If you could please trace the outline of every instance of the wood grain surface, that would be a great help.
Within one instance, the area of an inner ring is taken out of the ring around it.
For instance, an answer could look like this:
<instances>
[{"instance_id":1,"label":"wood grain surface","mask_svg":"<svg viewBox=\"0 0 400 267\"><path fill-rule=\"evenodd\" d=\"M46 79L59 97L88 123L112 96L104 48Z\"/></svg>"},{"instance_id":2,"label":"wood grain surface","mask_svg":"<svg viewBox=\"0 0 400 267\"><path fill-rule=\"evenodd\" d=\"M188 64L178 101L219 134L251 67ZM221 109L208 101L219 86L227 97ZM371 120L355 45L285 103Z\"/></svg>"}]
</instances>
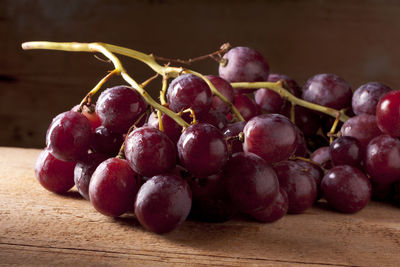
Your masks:
<instances>
[{"instance_id":1,"label":"wood grain surface","mask_svg":"<svg viewBox=\"0 0 400 267\"><path fill-rule=\"evenodd\" d=\"M75 189L64 195L58 195L48 192L39 185L34 176L34 163L40 151L35 149L25 149L0 147L0 265L105 266L113 265L180 266L326 266L398 266L400 259L400 209L386 204L372 202L362 211L354 215L345 215L331 211L321 204L300 215L288 215L273 224L262 224L244 219L238 218L225 223L216 224L187 221L179 228L167 235L158 235L145 231L138 223L131 213L115 219L106 217L96 212L87 201L82 199Z\"/></svg>"},{"instance_id":2,"label":"wood grain surface","mask_svg":"<svg viewBox=\"0 0 400 267\"><path fill-rule=\"evenodd\" d=\"M236 46L250 46L262 52L270 64L271 71L287 74L302 84L310 77L318 73L335 73L347 80L354 89L369 81L380 81L396 89L400 89L400 54L397 47L400 42L400 2L393 0L354 0L340 1L318 0L299 1L289 0L248 1L232 0L181 1L177 0L85 0L53 0L49 1L31 0L0 0L0 126L0 146L43 147L46 129L53 117L77 104L94 85L104 76L111 66L94 58L92 54L48 51L23 51L20 46L22 42L31 40L72 41L88 42L97 41L107 42L166 57L187 59L215 51L224 41ZM145 65L121 57L128 71L138 82L142 82L153 74ZM216 74L218 66L214 61L205 61L191 67L205 74ZM152 93L160 89L161 81L150 85ZM113 79L106 87L121 83L121 79Z\"/></svg>"}]
</instances>

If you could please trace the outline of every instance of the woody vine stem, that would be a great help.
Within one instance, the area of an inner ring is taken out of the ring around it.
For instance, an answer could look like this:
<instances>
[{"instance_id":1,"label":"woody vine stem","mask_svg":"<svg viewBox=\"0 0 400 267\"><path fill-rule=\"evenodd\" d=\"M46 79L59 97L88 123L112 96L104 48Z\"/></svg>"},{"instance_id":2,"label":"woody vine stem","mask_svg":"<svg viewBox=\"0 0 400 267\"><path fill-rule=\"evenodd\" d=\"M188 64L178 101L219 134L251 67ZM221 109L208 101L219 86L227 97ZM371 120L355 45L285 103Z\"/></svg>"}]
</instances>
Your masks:
<instances>
[{"instance_id":1,"label":"woody vine stem","mask_svg":"<svg viewBox=\"0 0 400 267\"><path fill-rule=\"evenodd\" d=\"M115 69L102 79L86 96L81 103L81 107L94 95L109 78L114 75L121 75L125 81L133 87L145 100L152 107L174 119L178 124L184 128L190 125L181 118L179 114L172 111L164 106L165 100L166 80L169 78L174 78L182 74L193 74L203 79L209 86L213 94L229 105L235 117L240 121L244 121L242 116L232 103L225 98L204 75L192 70L180 67L174 67L167 65L163 66L158 63L153 55L148 55L138 51L131 49L110 44L96 42L92 43L60 42L35 41L33 42L26 42L21 45L24 50L38 49L57 50L75 52L97 52L101 53L109 59L113 64ZM146 64L158 74L163 77L163 86L160 97L161 104L154 100L144 89L144 85L139 85L126 71L119 60L114 53L130 57L140 61ZM249 89L260 88L267 88L276 92L294 105L298 105L327 114L341 121L346 121L349 117L345 115L344 110L337 110L305 101L296 97L283 87L283 81L276 82L251 82L232 83L233 88L245 88Z\"/></svg>"}]
</instances>

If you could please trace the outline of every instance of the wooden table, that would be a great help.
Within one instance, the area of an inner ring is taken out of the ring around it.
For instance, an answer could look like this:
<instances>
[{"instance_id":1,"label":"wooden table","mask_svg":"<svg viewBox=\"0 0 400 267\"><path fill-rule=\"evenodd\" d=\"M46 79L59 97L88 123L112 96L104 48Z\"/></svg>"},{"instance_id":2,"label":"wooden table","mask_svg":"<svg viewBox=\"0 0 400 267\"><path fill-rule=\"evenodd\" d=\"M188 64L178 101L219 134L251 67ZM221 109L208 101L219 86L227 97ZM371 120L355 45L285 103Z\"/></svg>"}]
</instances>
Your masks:
<instances>
[{"instance_id":1,"label":"wooden table","mask_svg":"<svg viewBox=\"0 0 400 267\"><path fill-rule=\"evenodd\" d=\"M203 223L188 221L175 231L162 236L147 232L138 223L133 216L128 214L116 219L106 217L96 212L89 202L82 199L75 189L65 195L58 195L48 192L39 185L34 176L33 168L39 150L0 147L0 264L35 265L70 265L81 266L92 265L96 266L113 265L224 265L245 266L252 265L275 266L355 266L400 266L400 209L386 204L372 202L362 211L354 215L346 215L334 212L322 207L315 207L300 215L288 215L274 224L263 224L238 218L222 224Z\"/></svg>"}]
</instances>

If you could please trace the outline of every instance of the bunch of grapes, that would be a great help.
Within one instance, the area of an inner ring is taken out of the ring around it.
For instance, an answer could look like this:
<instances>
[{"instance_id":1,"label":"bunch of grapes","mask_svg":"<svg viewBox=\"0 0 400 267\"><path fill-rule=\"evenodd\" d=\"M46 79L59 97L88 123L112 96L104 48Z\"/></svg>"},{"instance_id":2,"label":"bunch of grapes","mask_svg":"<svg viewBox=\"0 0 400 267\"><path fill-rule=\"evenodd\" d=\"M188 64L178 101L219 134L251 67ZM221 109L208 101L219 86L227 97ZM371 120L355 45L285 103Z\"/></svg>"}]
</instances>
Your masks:
<instances>
[{"instance_id":1,"label":"bunch of grapes","mask_svg":"<svg viewBox=\"0 0 400 267\"><path fill-rule=\"evenodd\" d=\"M353 214L365 207L372 197L381 200L400 200L400 93L380 83L372 82L363 85L353 92L347 81L334 74L319 74L312 77L301 87L289 76L269 72L269 64L260 53L248 47L234 47L220 57L219 74L202 77L184 72L170 82L165 91L164 107L176 113L187 122L188 127L184 127L166 113L151 108L142 95L129 86L121 85L104 90L95 104L88 101L56 116L48 128L45 147L37 160L35 173L40 184L48 190L57 193L64 193L75 185L82 197L90 201L95 209L104 215L115 217L133 211L137 219L144 228L159 234L171 231L183 223L188 216L202 221L223 222L238 214L244 214L261 222L273 222L283 217L286 213L297 214L304 212L320 199L324 199L336 211ZM245 87L258 82L266 82L278 84L282 89ZM323 107L336 112L333 117L304 106ZM225 97L225 101L213 94L208 81ZM238 110L242 118L233 112L232 108ZM279 92L290 93L291 98Z\"/></svg>"}]
</instances>

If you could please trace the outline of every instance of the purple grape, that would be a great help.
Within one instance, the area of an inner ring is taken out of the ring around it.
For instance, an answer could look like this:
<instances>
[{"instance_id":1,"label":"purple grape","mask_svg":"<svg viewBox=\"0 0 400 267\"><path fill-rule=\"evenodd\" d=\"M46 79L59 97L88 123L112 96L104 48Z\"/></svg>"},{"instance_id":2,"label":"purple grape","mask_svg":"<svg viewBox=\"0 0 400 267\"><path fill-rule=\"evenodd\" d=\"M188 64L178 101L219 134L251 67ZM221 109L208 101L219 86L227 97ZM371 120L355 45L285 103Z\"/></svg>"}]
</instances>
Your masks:
<instances>
[{"instance_id":1,"label":"purple grape","mask_svg":"<svg viewBox=\"0 0 400 267\"><path fill-rule=\"evenodd\" d=\"M147 126L138 128L131 132L126 139L125 144L125 156L131 167L134 171L141 175L150 177L159 174L166 173L174 167L176 163L176 148L174 144L167 135L155 128Z\"/></svg>"},{"instance_id":2,"label":"purple grape","mask_svg":"<svg viewBox=\"0 0 400 267\"><path fill-rule=\"evenodd\" d=\"M170 232L180 225L187 217L191 209L192 199L190 188L186 181L175 175L159 175L153 177L143 184L137 195L135 205L135 215L142 226L147 229L158 234Z\"/></svg>"},{"instance_id":3,"label":"purple grape","mask_svg":"<svg viewBox=\"0 0 400 267\"><path fill-rule=\"evenodd\" d=\"M164 131L163 131L175 144L177 143L182 132L182 127L178 124L171 118L167 115L162 113L161 117ZM159 129L159 120L156 114L157 113L151 113L148 120L148 125L154 128Z\"/></svg>"},{"instance_id":4,"label":"purple grape","mask_svg":"<svg viewBox=\"0 0 400 267\"><path fill-rule=\"evenodd\" d=\"M280 188L279 193L271 204L265 208L252 213L251 216L257 220L263 222L273 222L278 220L284 216L287 213L289 205L288 195L284 189Z\"/></svg>"},{"instance_id":5,"label":"purple grape","mask_svg":"<svg viewBox=\"0 0 400 267\"><path fill-rule=\"evenodd\" d=\"M330 147L328 146L323 146L325 147L321 147L316 150L310 155L310 159L315 162L319 164L322 168L327 169L329 169L333 167L330 154Z\"/></svg>"},{"instance_id":6,"label":"purple grape","mask_svg":"<svg viewBox=\"0 0 400 267\"><path fill-rule=\"evenodd\" d=\"M222 131L224 136L227 140L227 143L230 149L229 148L230 152L231 155L238 152L243 152L243 143L238 139L228 139L231 137L239 136L238 135L241 131L242 133L246 123L242 121L239 122L237 122L226 125L226 126Z\"/></svg>"},{"instance_id":7,"label":"purple grape","mask_svg":"<svg viewBox=\"0 0 400 267\"><path fill-rule=\"evenodd\" d=\"M263 111L267 113L280 113L284 102L283 98L277 93L271 90L263 88L259 89L255 92L255 101L256 103L262 110Z\"/></svg>"},{"instance_id":8,"label":"purple grape","mask_svg":"<svg viewBox=\"0 0 400 267\"><path fill-rule=\"evenodd\" d=\"M199 122L211 124L212 125L219 129L223 129L228 123L227 115L219 111L214 110L210 110L209 112L199 117Z\"/></svg>"},{"instance_id":9,"label":"purple grape","mask_svg":"<svg viewBox=\"0 0 400 267\"><path fill-rule=\"evenodd\" d=\"M124 140L122 134L116 133L111 132L110 130L103 126L99 126L101 127L96 128L93 136L92 145L93 150L95 151L109 156L112 157L117 155Z\"/></svg>"},{"instance_id":10,"label":"purple grape","mask_svg":"<svg viewBox=\"0 0 400 267\"><path fill-rule=\"evenodd\" d=\"M400 91L394 91L386 94L381 98L377 106L376 110L376 114L377 124L379 128L382 132L390 135L394 137L400 137Z\"/></svg>"},{"instance_id":11,"label":"purple grape","mask_svg":"<svg viewBox=\"0 0 400 267\"><path fill-rule=\"evenodd\" d=\"M146 110L147 104L139 94L131 88L127 86L122 85L109 88L101 93L96 104L96 110L99 116L103 126L113 132L122 134L127 132L131 126L135 123L141 114Z\"/></svg>"},{"instance_id":12,"label":"purple grape","mask_svg":"<svg viewBox=\"0 0 400 267\"><path fill-rule=\"evenodd\" d=\"M237 109L244 119L247 121L256 116L261 114L261 111L257 104L245 94L239 94L235 96L234 104Z\"/></svg>"},{"instance_id":13,"label":"purple grape","mask_svg":"<svg viewBox=\"0 0 400 267\"><path fill-rule=\"evenodd\" d=\"M60 160L53 156L48 149L42 150L37 159L35 166L35 175L40 184L46 189L52 192L56 193L61 194L66 192L73 187L74 183L74 169L77 162L68 161L68 162Z\"/></svg>"},{"instance_id":14,"label":"purple grape","mask_svg":"<svg viewBox=\"0 0 400 267\"><path fill-rule=\"evenodd\" d=\"M229 82L218 76L212 75L208 75L206 76L214 86L221 94L227 98L227 100L233 103L234 99L234 91L232 87ZM212 98L212 102L211 106L214 110L227 114L231 111L231 107L220 99L218 96L214 95Z\"/></svg>"},{"instance_id":15,"label":"purple grape","mask_svg":"<svg viewBox=\"0 0 400 267\"><path fill-rule=\"evenodd\" d=\"M211 108L212 100L212 96L211 91L209 87L205 81L199 77L191 74L186 74L177 77L169 83L168 91L167 95L170 109L176 112L179 112L188 108L190 108L198 115L205 113Z\"/></svg>"},{"instance_id":16,"label":"purple grape","mask_svg":"<svg viewBox=\"0 0 400 267\"><path fill-rule=\"evenodd\" d=\"M307 153L307 147L305 138L303 133L296 125L295 127L297 135L296 140L296 146L295 150L293 154L295 156L302 157L306 157Z\"/></svg>"},{"instance_id":17,"label":"purple grape","mask_svg":"<svg viewBox=\"0 0 400 267\"><path fill-rule=\"evenodd\" d=\"M74 181L75 185L79 192L85 199L89 200L89 195L88 191L89 189L89 185L92 175L100 163L101 163L107 159L107 156L99 153L89 153L84 160L77 163L74 169Z\"/></svg>"},{"instance_id":18,"label":"purple grape","mask_svg":"<svg viewBox=\"0 0 400 267\"><path fill-rule=\"evenodd\" d=\"M132 207L139 187L137 175L131 168L126 160L117 158L110 158L100 164L93 173L89 186L89 196L91 204L93 205L95 209L106 216L117 217L128 211Z\"/></svg>"},{"instance_id":19,"label":"purple grape","mask_svg":"<svg viewBox=\"0 0 400 267\"><path fill-rule=\"evenodd\" d=\"M192 193L192 215L197 219L210 222L221 222L229 220L237 211L230 198L227 188L227 181L221 173L206 177L202 178L193 177L189 179L189 183Z\"/></svg>"},{"instance_id":20,"label":"purple grape","mask_svg":"<svg viewBox=\"0 0 400 267\"><path fill-rule=\"evenodd\" d=\"M90 145L90 140L92 136L92 126L88 119L80 113L72 111L68 111L58 115L54 118L47 131L46 138L47 149L52 153L52 155L61 160L68 161L76 161L86 156Z\"/></svg>"},{"instance_id":21,"label":"purple grape","mask_svg":"<svg viewBox=\"0 0 400 267\"><path fill-rule=\"evenodd\" d=\"M282 161L274 164L274 169L276 172L279 182L280 187L285 190L288 196L289 205L288 208L288 213L297 214L303 212L312 206L316 199L317 193L317 189L315 181L306 171L304 171L302 166L297 163L293 161Z\"/></svg>"},{"instance_id":22,"label":"purple grape","mask_svg":"<svg viewBox=\"0 0 400 267\"><path fill-rule=\"evenodd\" d=\"M308 79L308 80L303 87L302 98L307 101L328 107L336 109L342 109L350 106L351 103L352 91L348 83L340 77L334 74L318 74Z\"/></svg>"},{"instance_id":23,"label":"purple grape","mask_svg":"<svg viewBox=\"0 0 400 267\"><path fill-rule=\"evenodd\" d=\"M361 144L356 138L349 136L343 136L334 140L330 146L330 155L333 166L344 165L348 165L356 167L360 166L363 159L363 153L362 149Z\"/></svg>"},{"instance_id":24,"label":"purple grape","mask_svg":"<svg viewBox=\"0 0 400 267\"><path fill-rule=\"evenodd\" d=\"M357 139L361 144L363 152L364 152L369 142L375 137L382 133L378 127L376 121L376 117L372 115L366 114L361 114L351 118L344 123L340 130L343 136L351 136Z\"/></svg>"},{"instance_id":25,"label":"purple grape","mask_svg":"<svg viewBox=\"0 0 400 267\"><path fill-rule=\"evenodd\" d=\"M321 187L324 197L332 208L344 213L354 213L360 210L366 206L371 198L371 185L367 177L357 168L347 165L340 165L342 166L337 166L329 170L325 175L321 183Z\"/></svg>"},{"instance_id":26,"label":"purple grape","mask_svg":"<svg viewBox=\"0 0 400 267\"><path fill-rule=\"evenodd\" d=\"M203 177L220 172L224 167L228 159L228 148L222 132L212 125L204 123L197 123L187 128L182 134L177 145L179 158L184 167L196 176Z\"/></svg>"},{"instance_id":27,"label":"purple grape","mask_svg":"<svg viewBox=\"0 0 400 267\"><path fill-rule=\"evenodd\" d=\"M274 201L279 192L279 183L275 171L260 157L252 153L247 153L241 152L235 154L230 158L226 168L226 177L228 185L228 190L233 203L234 203L239 210L245 213L252 213L267 207Z\"/></svg>"},{"instance_id":28,"label":"purple grape","mask_svg":"<svg viewBox=\"0 0 400 267\"><path fill-rule=\"evenodd\" d=\"M391 91L391 88L385 85L378 82L370 82L360 86L353 94L352 99L352 109L355 114L358 115L365 113L372 115L376 115L376 108L378 103L382 96Z\"/></svg>"},{"instance_id":29,"label":"purple grape","mask_svg":"<svg viewBox=\"0 0 400 267\"><path fill-rule=\"evenodd\" d=\"M283 86L284 88L290 91L290 93L297 97L300 97L302 92L301 93L301 89L295 80L288 76L283 74L271 73L270 73L268 77L267 81L272 82L277 82L281 80L283 80L286 82L286 86L284 83Z\"/></svg>"},{"instance_id":30,"label":"purple grape","mask_svg":"<svg viewBox=\"0 0 400 267\"><path fill-rule=\"evenodd\" d=\"M400 180L400 140L399 140L388 135L381 135L371 140L367 147L365 155L365 165L368 173L373 181L378 183L385 184L392 183L396 181Z\"/></svg>"},{"instance_id":31,"label":"purple grape","mask_svg":"<svg viewBox=\"0 0 400 267\"><path fill-rule=\"evenodd\" d=\"M219 69L219 76L228 81L229 82L250 82L265 81L268 79L269 71L269 66L264 57L257 51L247 47L234 47L227 52L227 53L222 57L227 60L226 65L220 64Z\"/></svg>"},{"instance_id":32,"label":"purple grape","mask_svg":"<svg viewBox=\"0 0 400 267\"><path fill-rule=\"evenodd\" d=\"M324 175L324 171L322 170L320 166L317 165L310 162L299 159L293 160L302 167L302 171L303 171L309 174L314 180L316 184L317 188L317 194L316 201L318 201L322 196L322 194L320 186L322 179Z\"/></svg>"},{"instance_id":33,"label":"purple grape","mask_svg":"<svg viewBox=\"0 0 400 267\"><path fill-rule=\"evenodd\" d=\"M253 118L247 123L244 129L245 140L243 148L245 152L251 152L256 154L263 158L268 163L273 163L288 159L292 155L296 148L297 142L297 133L295 127L287 118L282 115L276 114L264 114Z\"/></svg>"}]
</instances>

